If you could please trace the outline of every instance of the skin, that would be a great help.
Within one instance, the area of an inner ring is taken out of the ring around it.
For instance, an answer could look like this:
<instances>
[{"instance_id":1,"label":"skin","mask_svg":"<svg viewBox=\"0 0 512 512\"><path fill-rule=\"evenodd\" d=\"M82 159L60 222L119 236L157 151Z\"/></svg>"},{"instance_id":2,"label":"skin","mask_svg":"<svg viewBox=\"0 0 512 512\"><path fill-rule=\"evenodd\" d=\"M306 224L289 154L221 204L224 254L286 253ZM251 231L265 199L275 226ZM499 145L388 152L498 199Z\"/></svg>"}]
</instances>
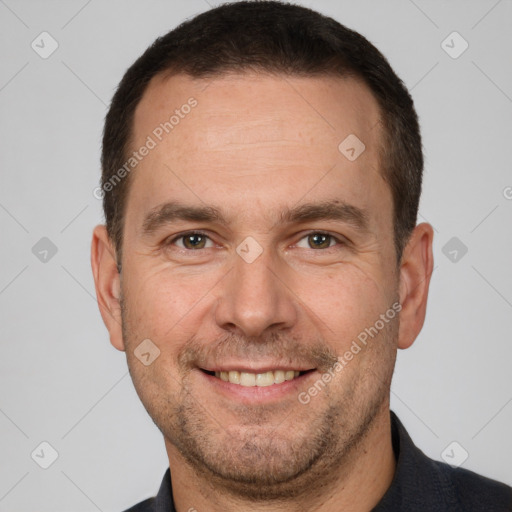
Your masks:
<instances>
[{"instance_id":1,"label":"skin","mask_svg":"<svg viewBox=\"0 0 512 512\"><path fill-rule=\"evenodd\" d=\"M139 164L132 174L125 214L122 271L117 273L115 249L102 224L94 229L91 258L99 307L114 347L125 351L134 385L146 409L164 435L177 511L264 510L367 511L377 504L391 484L396 465L391 442L389 392L397 350L410 347L423 325L432 265L432 227L425 223L417 225L398 264L394 247L391 191L380 175L379 145L381 138L378 106L370 91L356 79L288 77L262 74L241 74L200 80L181 75L154 78L135 110L133 149L138 148L161 122L193 96L199 104ZM271 368L311 370L296 380L268 387L242 388L206 374L199 368L260 370ZM336 201L364 210L368 229L360 230L351 221L327 219L285 223L278 214L303 204ZM299 403L299 393L309 390L358 337L398 301L401 305L400 316L389 322L306 404ZM185 205L217 207L226 221L175 220L144 234L143 220L153 208L176 199ZM367 148L355 161L349 161L337 147L350 134L356 134ZM148 337L161 353L148 367L141 363L133 351ZM235 249L250 235L263 251L249 264ZM190 230L200 230L205 238L193 239L176 238ZM319 231L335 238L310 237Z\"/></svg>"}]
</instances>

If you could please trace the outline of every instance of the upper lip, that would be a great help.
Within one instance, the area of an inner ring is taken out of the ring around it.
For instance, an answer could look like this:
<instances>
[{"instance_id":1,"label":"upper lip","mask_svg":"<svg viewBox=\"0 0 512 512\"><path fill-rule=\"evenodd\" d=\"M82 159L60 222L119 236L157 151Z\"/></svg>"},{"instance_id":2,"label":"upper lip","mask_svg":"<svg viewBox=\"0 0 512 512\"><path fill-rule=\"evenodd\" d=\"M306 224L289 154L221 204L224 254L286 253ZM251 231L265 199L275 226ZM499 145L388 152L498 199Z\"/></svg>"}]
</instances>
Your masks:
<instances>
[{"instance_id":1,"label":"upper lip","mask_svg":"<svg viewBox=\"0 0 512 512\"><path fill-rule=\"evenodd\" d=\"M316 369L309 366L288 364L274 363L256 366L254 365L249 365L246 363L235 363L231 364L213 364L199 367L200 369L208 371L217 372L224 371L222 372L237 371L251 373L264 373L270 371L301 371L301 372Z\"/></svg>"}]
</instances>

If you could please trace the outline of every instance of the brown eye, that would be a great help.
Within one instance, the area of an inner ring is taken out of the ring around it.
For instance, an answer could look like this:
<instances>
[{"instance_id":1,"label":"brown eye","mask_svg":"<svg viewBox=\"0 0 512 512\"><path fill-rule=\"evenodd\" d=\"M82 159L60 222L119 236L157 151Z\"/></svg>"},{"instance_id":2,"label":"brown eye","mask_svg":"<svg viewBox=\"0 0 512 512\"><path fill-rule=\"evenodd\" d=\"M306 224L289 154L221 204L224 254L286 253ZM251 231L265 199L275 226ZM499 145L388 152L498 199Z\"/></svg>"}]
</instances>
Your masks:
<instances>
[{"instance_id":1,"label":"brown eye","mask_svg":"<svg viewBox=\"0 0 512 512\"><path fill-rule=\"evenodd\" d=\"M171 243L176 245L180 248L190 250L197 250L206 248L211 246L211 242L208 236L201 233L190 232L179 236L174 239ZM206 246L208 242L210 242L210 246Z\"/></svg>"},{"instance_id":2,"label":"brown eye","mask_svg":"<svg viewBox=\"0 0 512 512\"><path fill-rule=\"evenodd\" d=\"M206 240L204 236L197 234L191 234L183 237L184 245L186 248L191 249L203 248Z\"/></svg>"},{"instance_id":3,"label":"brown eye","mask_svg":"<svg viewBox=\"0 0 512 512\"><path fill-rule=\"evenodd\" d=\"M306 249L329 249L336 246L340 248L345 245L343 241L332 235L326 232L311 232L304 236L297 244L297 246Z\"/></svg>"},{"instance_id":4,"label":"brown eye","mask_svg":"<svg viewBox=\"0 0 512 512\"><path fill-rule=\"evenodd\" d=\"M310 248L317 249L323 249L327 248L331 246L331 241L333 241L333 237L331 235L323 233L313 233L308 236L308 243Z\"/></svg>"}]
</instances>

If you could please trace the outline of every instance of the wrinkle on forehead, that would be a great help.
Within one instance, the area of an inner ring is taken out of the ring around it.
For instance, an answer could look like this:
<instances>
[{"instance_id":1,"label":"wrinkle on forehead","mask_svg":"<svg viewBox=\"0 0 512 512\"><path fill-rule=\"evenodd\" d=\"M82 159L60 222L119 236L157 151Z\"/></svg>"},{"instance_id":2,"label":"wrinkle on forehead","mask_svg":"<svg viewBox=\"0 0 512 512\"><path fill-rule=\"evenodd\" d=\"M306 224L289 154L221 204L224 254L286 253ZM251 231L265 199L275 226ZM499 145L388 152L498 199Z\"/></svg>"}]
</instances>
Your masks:
<instances>
[{"instance_id":1,"label":"wrinkle on forehead","mask_svg":"<svg viewBox=\"0 0 512 512\"><path fill-rule=\"evenodd\" d=\"M270 146L282 146L291 145L301 141L300 133L290 134L287 125L290 122L282 119L273 119L271 123L268 118L240 118L240 115L232 112L226 112L222 114L215 113L208 117L208 122L205 139L207 147L212 150L219 150L228 147L234 147L247 145Z\"/></svg>"}]
</instances>

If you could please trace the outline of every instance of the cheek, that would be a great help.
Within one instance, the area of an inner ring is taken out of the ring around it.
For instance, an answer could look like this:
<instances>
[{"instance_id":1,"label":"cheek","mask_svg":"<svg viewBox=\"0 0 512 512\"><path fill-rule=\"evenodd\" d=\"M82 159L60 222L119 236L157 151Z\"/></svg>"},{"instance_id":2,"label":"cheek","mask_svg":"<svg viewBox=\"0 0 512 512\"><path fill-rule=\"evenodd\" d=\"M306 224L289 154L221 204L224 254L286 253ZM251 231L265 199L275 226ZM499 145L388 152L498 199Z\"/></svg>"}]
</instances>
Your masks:
<instances>
[{"instance_id":1,"label":"cheek","mask_svg":"<svg viewBox=\"0 0 512 512\"><path fill-rule=\"evenodd\" d=\"M172 269L167 266L159 265L146 268L142 265L138 267L127 268L126 275L129 276L123 284L123 290L128 308L127 314L131 329L139 337L153 339L157 344L176 340L176 351L193 333L193 327L197 328L197 318L203 311L208 302L208 290L212 289L218 280L218 276L207 274L190 274L186 276L181 275L179 269Z\"/></svg>"},{"instance_id":2,"label":"cheek","mask_svg":"<svg viewBox=\"0 0 512 512\"><path fill-rule=\"evenodd\" d=\"M330 271L322 275L302 275L301 279L296 284L297 295L305 306L304 311L313 321L326 340L332 340L332 344L340 351L350 344L363 330L374 323L390 306L391 298L384 283L380 283L375 277L354 265L340 266L337 271Z\"/></svg>"}]
</instances>

